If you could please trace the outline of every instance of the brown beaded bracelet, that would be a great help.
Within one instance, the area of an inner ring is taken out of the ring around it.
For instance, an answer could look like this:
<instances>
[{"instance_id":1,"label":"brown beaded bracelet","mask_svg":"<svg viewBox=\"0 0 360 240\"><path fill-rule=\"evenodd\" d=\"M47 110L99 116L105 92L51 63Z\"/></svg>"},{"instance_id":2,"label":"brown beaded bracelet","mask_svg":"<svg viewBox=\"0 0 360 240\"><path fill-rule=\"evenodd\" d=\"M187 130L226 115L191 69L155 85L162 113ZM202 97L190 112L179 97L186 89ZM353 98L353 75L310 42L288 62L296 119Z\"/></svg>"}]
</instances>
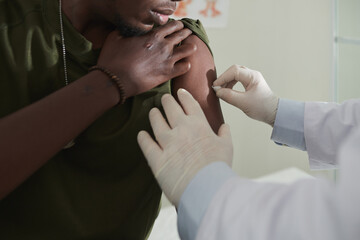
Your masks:
<instances>
[{"instance_id":1,"label":"brown beaded bracelet","mask_svg":"<svg viewBox=\"0 0 360 240\"><path fill-rule=\"evenodd\" d=\"M116 84L119 91L120 97L120 104L122 104L124 103L126 99L125 92L123 86L123 85L120 78L115 74L109 70L101 66L96 65L89 68L89 72L91 71L98 70L105 74L106 75Z\"/></svg>"}]
</instances>

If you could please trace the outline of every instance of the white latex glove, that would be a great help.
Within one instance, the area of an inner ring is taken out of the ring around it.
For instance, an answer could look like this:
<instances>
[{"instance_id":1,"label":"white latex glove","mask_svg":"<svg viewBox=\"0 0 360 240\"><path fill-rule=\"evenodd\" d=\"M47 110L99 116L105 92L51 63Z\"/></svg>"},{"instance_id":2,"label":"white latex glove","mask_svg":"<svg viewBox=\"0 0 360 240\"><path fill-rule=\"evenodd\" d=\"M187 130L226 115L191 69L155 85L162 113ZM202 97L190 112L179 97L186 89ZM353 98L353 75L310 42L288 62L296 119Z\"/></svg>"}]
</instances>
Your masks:
<instances>
[{"instance_id":1,"label":"white latex glove","mask_svg":"<svg viewBox=\"0 0 360 240\"><path fill-rule=\"evenodd\" d=\"M178 94L178 98L182 105L181 107L171 95L167 94L162 97L162 103L168 122L164 118L161 113L157 108L152 109L149 114L150 121L156 140L156 142L145 130L138 133L138 142L160 186L170 201L177 206L182 195L187 186L200 169L213 162L222 161L231 166L233 154L233 150L230 130L228 125L224 124L220 127L218 135L214 133L207 120L198 102L194 99L190 93L183 89L179 89Z\"/></svg>"},{"instance_id":2,"label":"white latex glove","mask_svg":"<svg viewBox=\"0 0 360 240\"><path fill-rule=\"evenodd\" d=\"M252 70L242 66L237 65L233 65L225 72L213 83L213 87L216 92L217 96L230 104L235 106L242 110L247 115L251 118L267 123L273 126L276 116L279 98L273 94L273 93L260 72ZM236 91L232 89L237 82L241 82L245 89L245 92Z\"/></svg>"}]
</instances>

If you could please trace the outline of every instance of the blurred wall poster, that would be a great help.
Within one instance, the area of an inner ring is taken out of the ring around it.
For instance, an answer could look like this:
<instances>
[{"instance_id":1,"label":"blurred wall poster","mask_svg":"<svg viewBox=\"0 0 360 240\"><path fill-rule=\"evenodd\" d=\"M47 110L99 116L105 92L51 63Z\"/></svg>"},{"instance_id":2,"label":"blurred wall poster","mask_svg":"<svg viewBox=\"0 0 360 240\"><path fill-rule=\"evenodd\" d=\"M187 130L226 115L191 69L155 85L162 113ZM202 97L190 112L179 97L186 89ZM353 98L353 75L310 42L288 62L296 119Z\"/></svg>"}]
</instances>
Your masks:
<instances>
[{"instance_id":1,"label":"blurred wall poster","mask_svg":"<svg viewBox=\"0 0 360 240\"><path fill-rule=\"evenodd\" d=\"M199 19L206 28L221 28L226 27L228 18L229 6L229 0L184 0L177 3L178 5L176 12L172 16L172 18L179 19L184 18L188 18Z\"/></svg>"}]
</instances>

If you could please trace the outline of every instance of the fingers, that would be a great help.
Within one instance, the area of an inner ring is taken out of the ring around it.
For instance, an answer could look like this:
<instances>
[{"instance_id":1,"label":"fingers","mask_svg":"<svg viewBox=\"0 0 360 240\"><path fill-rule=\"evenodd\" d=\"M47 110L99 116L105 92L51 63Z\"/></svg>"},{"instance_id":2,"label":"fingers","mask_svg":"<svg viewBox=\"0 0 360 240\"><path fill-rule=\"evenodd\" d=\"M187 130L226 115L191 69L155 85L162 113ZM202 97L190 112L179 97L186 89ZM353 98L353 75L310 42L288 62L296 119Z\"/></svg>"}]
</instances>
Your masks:
<instances>
[{"instance_id":1,"label":"fingers","mask_svg":"<svg viewBox=\"0 0 360 240\"><path fill-rule=\"evenodd\" d=\"M230 82L235 80L236 69L235 65L234 65L229 68L216 79L213 83L214 86L223 86Z\"/></svg>"},{"instance_id":2,"label":"fingers","mask_svg":"<svg viewBox=\"0 0 360 240\"><path fill-rule=\"evenodd\" d=\"M223 88L227 88L232 89L237 82L238 81L234 80L232 81L231 81L227 83L220 86L214 86L213 84L212 88L216 91L215 92L220 89Z\"/></svg>"},{"instance_id":3,"label":"fingers","mask_svg":"<svg viewBox=\"0 0 360 240\"><path fill-rule=\"evenodd\" d=\"M178 62L180 60L190 56L190 55L194 54L197 49L196 45L194 44L186 43L174 48L172 56L172 58L174 62Z\"/></svg>"},{"instance_id":4,"label":"fingers","mask_svg":"<svg viewBox=\"0 0 360 240\"><path fill-rule=\"evenodd\" d=\"M203 117L204 119L205 117L205 115L199 104L193 97L189 92L184 89L179 89L177 93L178 97L183 109L187 115L198 115Z\"/></svg>"},{"instance_id":5,"label":"fingers","mask_svg":"<svg viewBox=\"0 0 360 240\"><path fill-rule=\"evenodd\" d=\"M172 34L173 33L178 31L184 28L184 26L182 22L180 21L171 21L164 25L159 27L154 30L155 35L161 38L164 38Z\"/></svg>"},{"instance_id":6,"label":"fingers","mask_svg":"<svg viewBox=\"0 0 360 240\"><path fill-rule=\"evenodd\" d=\"M179 44L189 36L193 33L192 32L191 30L187 28L184 28L180 30L171 34L166 37L167 40L174 45L174 46Z\"/></svg>"},{"instance_id":7,"label":"fingers","mask_svg":"<svg viewBox=\"0 0 360 240\"><path fill-rule=\"evenodd\" d=\"M173 96L166 94L162 97L162 103L166 116L171 128L175 127L179 121L183 121L184 114L191 115L197 115L201 117L206 120L205 115L199 104L193 97L189 92L184 89L179 89L177 93L181 106L177 102ZM159 131L164 131L164 129L159 129ZM158 120L154 119L154 121L160 121ZM155 128L154 131L155 133Z\"/></svg>"},{"instance_id":8,"label":"fingers","mask_svg":"<svg viewBox=\"0 0 360 240\"><path fill-rule=\"evenodd\" d=\"M193 54L196 50L196 45L192 44L184 44L178 47L175 47L172 56L171 61L173 61L173 65L172 74L171 78L174 78L184 74L190 70L191 66L190 62L185 59L186 58Z\"/></svg>"},{"instance_id":9,"label":"fingers","mask_svg":"<svg viewBox=\"0 0 360 240\"><path fill-rule=\"evenodd\" d=\"M186 73L191 69L191 65L190 62L186 61L181 61L176 63L175 63L172 70L172 75L171 73L170 79L172 79L182 75Z\"/></svg>"},{"instance_id":10,"label":"fingers","mask_svg":"<svg viewBox=\"0 0 360 240\"><path fill-rule=\"evenodd\" d=\"M169 94L165 94L162 98L161 100L166 116L167 119L172 129L173 128L174 128L179 120L183 119L184 113L184 112L182 108L177 102L174 97Z\"/></svg>"},{"instance_id":11,"label":"fingers","mask_svg":"<svg viewBox=\"0 0 360 240\"><path fill-rule=\"evenodd\" d=\"M137 139L139 145L144 155L148 161L151 168L155 173L158 166L163 164L160 162L162 151L158 144L151 137L148 132L144 131L140 131L138 134Z\"/></svg>"},{"instance_id":12,"label":"fingers","mask_svg":"<svg viewBox=\"0 0 360 240\"><path fill-rule=\"evenodd\" d=\"M235 84L236 86L237 81L235 80L232 81L227 84L226 83L226 88L232 89Z\"/></svg>"},{"instance_id":13,"label":"fingers","mask_svg":"<svg viewBox=\"0 0 360 240\"><path fill-rule=\"evenodd\" d=\"M245 99L245 95L246 93L241 92L226 88L222 88L216 91L217 98L218 97L230 104L239 108L242 109L242 103Z\"/></svg>"},{"instance_id":14,"label":"fingers","mask_svg":"<svg viewBox=\"0 0 360 240\"><path fill-rule=\"evenodd\" d=\"M220 76L213 84L215 86L222 86L227 84L235 80L241 82L245 88L246 88L251 81L252 79L250 72L251 70L247 68L237 65L233 65L227 70L222 74Z\"/></svg>"},{"instance_id":15,"label":"fingers","mask_svg":"<svg viewBox=\"0 0 360 240\"><path fill-rule=\"evenodd\" d=\"M151 126L153 130L155 136L158 141L159 141L160 145L162 144L161 138L160 137L163 132L171 130L168 124L162 115L162 113L156 108L154 108L150 110L149 114L149 118Z\"/></svg>"}]
</instances>

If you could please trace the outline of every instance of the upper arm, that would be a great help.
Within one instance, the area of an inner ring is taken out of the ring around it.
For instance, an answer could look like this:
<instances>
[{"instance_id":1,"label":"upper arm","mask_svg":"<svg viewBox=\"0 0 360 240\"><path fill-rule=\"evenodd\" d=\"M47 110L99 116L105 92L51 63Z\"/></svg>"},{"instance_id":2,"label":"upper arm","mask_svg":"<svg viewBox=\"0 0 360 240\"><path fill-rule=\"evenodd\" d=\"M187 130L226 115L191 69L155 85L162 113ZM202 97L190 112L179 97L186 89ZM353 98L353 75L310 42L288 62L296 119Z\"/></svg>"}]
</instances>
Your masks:
<instances>
[{"instance_id":1,"label":"upper arm","mask_svg":"<svg viewBox=\"0 0 360 240\"><path fill-rule=\"evenodd\" d=\"M182 42L183 44L190 43L194 44L198 47L196 53L186 59L191 65L191 69L185 74L172 80L172 92L175 97L177 97L176 93L179 88L183 88L190 92L193 96L200 104L213 130L217 133L219 128L224 121L223 118L219 100L212 88L212 83L217 78L214 60L206 44L195 35L192 35Z\"/></svg>"}]
</instances>

